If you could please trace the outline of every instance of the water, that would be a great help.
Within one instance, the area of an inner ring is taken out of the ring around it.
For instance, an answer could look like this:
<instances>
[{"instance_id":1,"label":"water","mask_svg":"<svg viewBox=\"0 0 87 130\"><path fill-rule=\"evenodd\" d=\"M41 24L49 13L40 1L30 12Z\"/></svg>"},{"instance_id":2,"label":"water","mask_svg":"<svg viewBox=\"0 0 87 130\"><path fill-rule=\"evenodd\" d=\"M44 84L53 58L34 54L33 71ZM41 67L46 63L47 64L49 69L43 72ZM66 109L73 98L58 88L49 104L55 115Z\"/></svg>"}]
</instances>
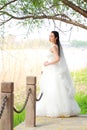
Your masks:
<instances>
[{"instance_id":1,"label":"water","mask_svg":"<svg viewBox=\"0 0 87 130\"><path fill-rule=\"evenodd\" d=\"M70 71L74 71L79 70L83 68L87 67L87 48L82 48L68 47L64 47L64 52L68 66L70 70Z\"/></svg>"}]
</instances>

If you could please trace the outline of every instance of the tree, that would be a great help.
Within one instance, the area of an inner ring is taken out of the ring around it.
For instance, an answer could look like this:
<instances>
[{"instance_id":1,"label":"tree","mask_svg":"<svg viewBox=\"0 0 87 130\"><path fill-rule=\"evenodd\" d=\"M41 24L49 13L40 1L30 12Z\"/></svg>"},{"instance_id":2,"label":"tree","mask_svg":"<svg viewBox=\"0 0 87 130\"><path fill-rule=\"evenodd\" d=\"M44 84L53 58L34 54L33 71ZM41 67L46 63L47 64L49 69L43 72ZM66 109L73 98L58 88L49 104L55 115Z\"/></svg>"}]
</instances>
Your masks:
<instances>
[{"instance_id":1,"label":"tree","mask_svg":"<svg viewBox=\"0 0 87 130\"><path fill-rule=\"evenodd\" d=\"M87 0L73 0L75 1L69 0L1 0L0 3L0 25L2 25L9 21L11 21L13 19L21 21L24 24L29 24L38 25L45 19L54 20L52 21L56 20L64 22L70 24L83 28L87 30Z\"/></svg>"}]
</instances>

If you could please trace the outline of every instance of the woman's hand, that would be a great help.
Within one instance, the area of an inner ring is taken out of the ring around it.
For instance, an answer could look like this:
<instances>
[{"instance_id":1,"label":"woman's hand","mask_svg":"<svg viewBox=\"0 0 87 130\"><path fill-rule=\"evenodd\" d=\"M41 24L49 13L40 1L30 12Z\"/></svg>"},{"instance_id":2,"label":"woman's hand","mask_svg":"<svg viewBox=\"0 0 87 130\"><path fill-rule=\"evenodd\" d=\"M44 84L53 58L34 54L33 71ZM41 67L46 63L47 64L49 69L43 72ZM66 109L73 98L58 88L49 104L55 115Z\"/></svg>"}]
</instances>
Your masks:
<instances>
[{"instance_id":1,"label":"woman's hand","mask_svg":"<svg viewBox=\"0 0 87 130\"><path fill-rule=\"evenodd\" d=\"M48 66L49 64L49 62L47 60L45 63L44 61L44 66Z\"/></svg>"}]
</instances>

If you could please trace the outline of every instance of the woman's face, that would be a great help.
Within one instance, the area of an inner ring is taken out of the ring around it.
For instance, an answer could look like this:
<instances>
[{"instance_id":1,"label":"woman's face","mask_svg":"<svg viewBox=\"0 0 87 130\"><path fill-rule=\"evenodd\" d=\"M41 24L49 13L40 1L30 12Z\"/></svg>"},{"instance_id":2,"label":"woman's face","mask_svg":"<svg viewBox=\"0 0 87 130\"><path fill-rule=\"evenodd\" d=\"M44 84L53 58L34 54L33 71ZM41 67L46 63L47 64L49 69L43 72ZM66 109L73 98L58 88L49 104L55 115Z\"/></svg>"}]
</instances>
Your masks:
<instances>
[{"instance_id":1,"label":"woman's face","mask_svg":"<svg viewBox=\"0 0 87 130\"><path fill-rule=\"evenodd\" d=\"M50 33L49 37L49 41L53 43L56 43L56 39L57 39L53 33Z\"/></svg>"}]
</instances>

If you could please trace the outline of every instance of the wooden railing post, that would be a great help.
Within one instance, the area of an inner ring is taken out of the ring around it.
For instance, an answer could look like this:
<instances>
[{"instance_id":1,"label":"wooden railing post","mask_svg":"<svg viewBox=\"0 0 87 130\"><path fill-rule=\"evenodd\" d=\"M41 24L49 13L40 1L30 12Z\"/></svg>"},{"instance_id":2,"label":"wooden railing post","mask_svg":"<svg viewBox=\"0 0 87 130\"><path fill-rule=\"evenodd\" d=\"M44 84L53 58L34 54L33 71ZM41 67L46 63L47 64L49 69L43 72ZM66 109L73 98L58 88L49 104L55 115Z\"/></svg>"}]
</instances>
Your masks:
<instances>
[{"instance_id":1,"label":"wooden railing post","mask_svg":"<svg viewBox=\"0 0 87 130\"><path fill-rule=\"evenodd\" d=\"M6 105L1 119L1 130L13 130L13 109L14 97L13 93L14 89L14 84L12 82L8 82L7 84L7 82L3 82L2 84L1 82L1 101L3 101L3 99L6 95L8 97Z\"/></svg>"},{"instance_id":2,"label":"wooden railing post","mask_svg":"<svg viewBox=\"0 0 87 130\"><path fill-rule=\"evenodd\" d=\"M31 94L30 94L28 102L26 108L26 114L25 123L27 127L35 127L36 125L36 77L34 77L30 76L32 77L27 77L26 80L27 92L27 94L30 87L31 89Z\"/></svg>"}]
</instances>

